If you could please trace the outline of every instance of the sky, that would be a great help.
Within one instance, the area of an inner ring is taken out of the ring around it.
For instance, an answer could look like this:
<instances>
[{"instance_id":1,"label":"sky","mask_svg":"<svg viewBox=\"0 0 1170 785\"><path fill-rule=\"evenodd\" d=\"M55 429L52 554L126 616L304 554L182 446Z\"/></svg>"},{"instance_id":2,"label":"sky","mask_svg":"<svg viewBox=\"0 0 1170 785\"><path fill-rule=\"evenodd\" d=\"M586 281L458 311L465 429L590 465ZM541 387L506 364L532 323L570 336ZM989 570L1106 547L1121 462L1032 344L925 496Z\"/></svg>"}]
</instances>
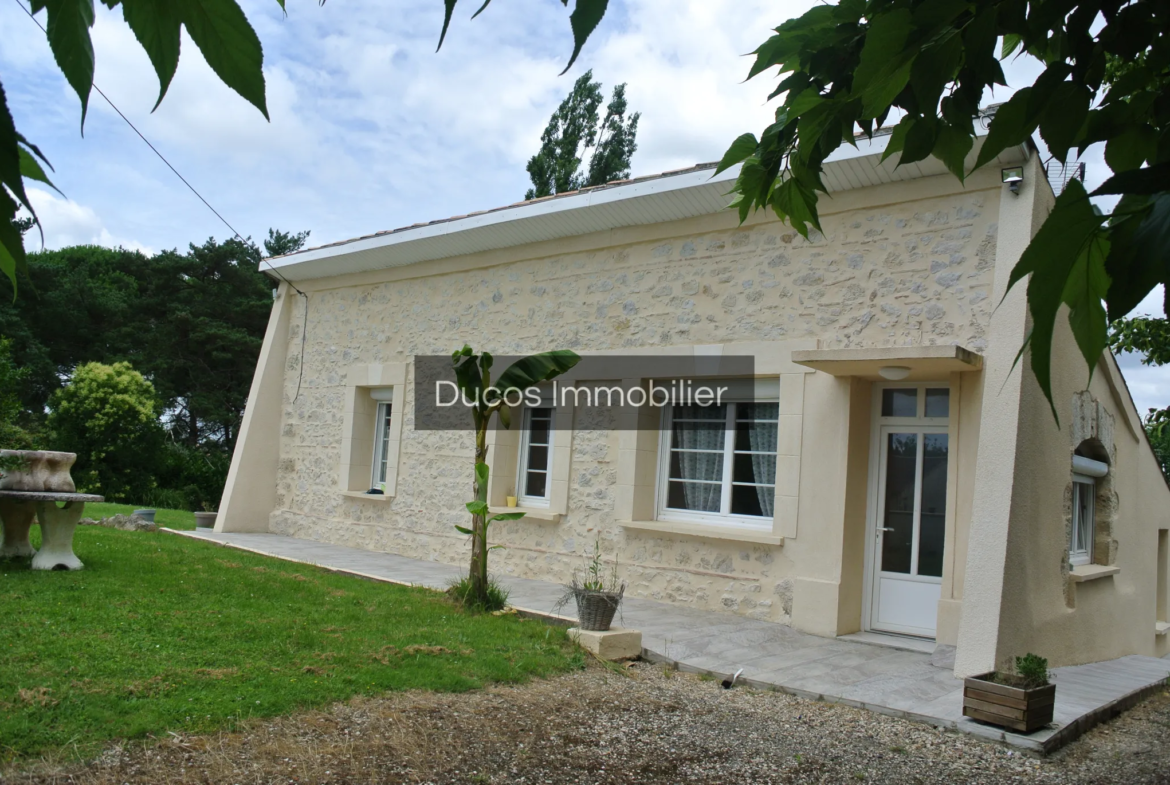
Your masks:
<instances>
[{"instance_id":1,"label":"sky","mask_svg":"<svg viewBox=\"0 0 1170 785\"><path fill-rule=\"evenodd\" d=\"M152 113L159 86L149 61L120 16L99 2L93 35L97 85L236 230L259 241L270 228L311 231L310 246L520 201L529 185L525 164L536 151L545 124L576 78L590 68L608 93L616 83L627 82L630 109L642 112L632 173L638 177L718 159L736 135L763 130L774 110L764 101L774 84L766 75L745 83L750 53L780 23L814 4L801 0L615 0L573 69L560 76L572 47L567 9L557 0L498 0L473 21L477 0L460 2L442 51L435 52L442 20L439 0L332 0L324 4L292 0L286 17L275 0L240 0L263 45L270 121L216 78L185 33L179 69L160 107ZM0 3L0 69L17 128L46 154L56 170L52 178L64 196L39 185L29 190L51 249L85 242L157 251L232 234L161 162L97 93L93 95L82 136L79 102L56 67L44 36L14 0ZM1121 362L1139 410L1166 404L1170 369L1149 369L1127 356ZM1010 87L986 98L1000 102L1034 79L1041 67L1025 58L1004 64ZM1089 188L1109 176L1099 150L1086 155ZM1161 294L1136 310L1161 316Z\"/></svg>"}]
</instances>

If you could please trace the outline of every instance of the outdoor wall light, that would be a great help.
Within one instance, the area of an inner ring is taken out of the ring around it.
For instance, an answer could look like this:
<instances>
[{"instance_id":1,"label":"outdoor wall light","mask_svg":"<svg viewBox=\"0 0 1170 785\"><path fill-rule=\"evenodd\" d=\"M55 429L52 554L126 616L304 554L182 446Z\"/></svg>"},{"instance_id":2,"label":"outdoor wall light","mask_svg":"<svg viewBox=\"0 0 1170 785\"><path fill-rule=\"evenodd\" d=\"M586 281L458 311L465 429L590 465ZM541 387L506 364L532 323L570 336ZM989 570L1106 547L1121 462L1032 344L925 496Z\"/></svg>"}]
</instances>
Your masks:
<instances>
[{"instance_id":1,"label":"outdoor wall light","mask_svg":"<svg viewBox=\"0 0 1170 785\"><path fill-rule=\"evenodd\" d=\"M886 380L895 381L900 381L905 379L911 374L911 368L903 366L884 366L879 369L879 375Z\"/></svg>"},{"instance_id":2,"label":"outdoor wall light","mask_svg":"<svg viewBox=\"0 0 1170 785\"><path fill-rule=\"evenodd\" d=\"M1008 185L1010 190L1013 194L1018 195L1020 189L1020 185L1023 181L1023 166L1016 166L1002 169L1001 174L1002 182Z\"/></svg>"}]
</instances>

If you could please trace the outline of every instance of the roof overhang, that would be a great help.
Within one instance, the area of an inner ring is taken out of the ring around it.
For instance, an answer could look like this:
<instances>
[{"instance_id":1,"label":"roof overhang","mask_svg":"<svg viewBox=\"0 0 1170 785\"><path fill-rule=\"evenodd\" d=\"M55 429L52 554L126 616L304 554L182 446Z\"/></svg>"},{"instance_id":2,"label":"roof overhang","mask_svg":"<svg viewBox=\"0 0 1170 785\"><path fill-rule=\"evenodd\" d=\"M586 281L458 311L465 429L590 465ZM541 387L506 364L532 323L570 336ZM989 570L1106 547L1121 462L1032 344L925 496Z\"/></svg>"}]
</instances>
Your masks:
<instances>
[{"instance_id":1,"label":"roof overhang","mask_svg":"<svg viewBox=\"0 0 1170 785\"><path fill-rule=\"evenodd\" d=\"M792 359L795 364L840 377L857 377L873 380L885 380L881 372L883 368L909 368L909 374L902 378L908 381L919 381L945 378L949 373L977 371L982 368L982 356L958 345L922 346L793 351Z\"/></svg>"},{"instance_id":2,"label":"roof overhang","mask_svg":"<svg viewBox=\"0 0 1170 785\"><path fill-rule=\"evenodd\" d=\"M738 173L738 166L714 176L714 164L590 189L581 192L531 201L476 214L423 224L311 249L268 260L278 277L297 281L400 267L422 262L549 241L627 227L656 224L724 212L730 203L729 191ZM830 193L949 174L944 165L934 157L899 167L896 154L882 163L881 157L891 137L886 133L856 140L856 146L843 146L826 160L822 178ZM1025 144L1006 149L988 167L1016 164L1028 158L1029 146ZM979 137L968 157L968 167L973 166L984 137Z\"/></svg>"}]
</instances>

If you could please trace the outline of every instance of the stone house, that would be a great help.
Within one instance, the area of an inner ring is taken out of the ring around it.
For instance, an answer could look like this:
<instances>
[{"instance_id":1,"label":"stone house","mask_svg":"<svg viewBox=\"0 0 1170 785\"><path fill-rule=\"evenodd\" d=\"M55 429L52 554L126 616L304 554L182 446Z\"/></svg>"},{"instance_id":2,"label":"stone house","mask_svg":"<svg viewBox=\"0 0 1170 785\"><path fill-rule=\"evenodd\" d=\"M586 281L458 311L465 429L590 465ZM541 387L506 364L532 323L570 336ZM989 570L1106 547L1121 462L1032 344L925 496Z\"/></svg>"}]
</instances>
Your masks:
<instances>
[{"instance_id":1,"label":"stone house","mask_svg":"<svg viewBox=\"0 0 1170 785\"><path fill-rule=\"evenodd\" d=\"M217 530L270 532L456 564L466 563L469 542L453 526L465 523L472 451L471 434L416 429L415 357L446 354L466 343L503 356L556 349L694 358L694 379L713 377L698 360L735 354L754 358L755 398L705 409L643 410L634 429L584 426L597 412L537 400L516 413L513 429L492 432L490 505L516 495L528 518L493 527L493 572L565 582L600 537L607 559L616 559L630 595L769 620L822 636L900 634L956 647L956 673L983 672L1012 656L1035 650L1057 665L1167 652L1170 495L1114 357L1104 353L1090 379L1062 315L1058 320L1053 380L1058 426L1026 363L1011 367L1029 326L1022 285L1004 297L1009 273L1055 198L1033 147L1012 148L961 184L933 159L903 167L878 162L888 137L878 136L829 159L824 179L833 197L821 199L823 231L807 240L767 213L739 223L725 196L735 173L702 166L359 238L273 259L279 286L222 502ZM1003 167L1022 167L1022 183L1002 183ZM628 390L649 383L635 374L620 381Z\"/></svg>"}]
</instances>

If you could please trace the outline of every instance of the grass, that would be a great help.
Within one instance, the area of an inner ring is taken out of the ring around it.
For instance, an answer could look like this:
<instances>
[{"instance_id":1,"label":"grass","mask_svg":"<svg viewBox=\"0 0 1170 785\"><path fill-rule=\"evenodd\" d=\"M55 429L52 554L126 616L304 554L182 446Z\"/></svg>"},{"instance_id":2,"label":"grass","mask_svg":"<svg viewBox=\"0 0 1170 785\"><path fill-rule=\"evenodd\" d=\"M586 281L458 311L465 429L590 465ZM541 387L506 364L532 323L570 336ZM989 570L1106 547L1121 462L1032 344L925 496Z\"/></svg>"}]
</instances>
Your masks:
<instances>
[{"instance_id":1,"label":"grass","mask_svg":"<svg viewBox=\"0 0 1170 785\"><path fill-rule=\"evenodd\" d=\"M366 581L166 534L83 527L76 532L75 551L87 567L79 572L31 572L27 562L0 562L0 607L5 612L0 645L0 761L36 755L90 756L106 740L230 728L246 718L278 715L363 694L412 689L466 691L492 683L514 683L583 666L583 659L567 645L564 631L514 616L469 615L438 592Z\"/></svg>"},{"instance_id":2,"label":"grass","mask_svg":"<svg viewBox=\"0 0 1170 785\"><path fill-rule=\"evenodd\" d=\"M195 530L195 520L193 512L182 510L156 508L155 523L163 527L182 530ZM99 519L119 514L130 515L134 510L147 508L142 505L132 505L109 503L87 503L84 512L84 516L93 519Z\"/></svg>"}]
</instances>

